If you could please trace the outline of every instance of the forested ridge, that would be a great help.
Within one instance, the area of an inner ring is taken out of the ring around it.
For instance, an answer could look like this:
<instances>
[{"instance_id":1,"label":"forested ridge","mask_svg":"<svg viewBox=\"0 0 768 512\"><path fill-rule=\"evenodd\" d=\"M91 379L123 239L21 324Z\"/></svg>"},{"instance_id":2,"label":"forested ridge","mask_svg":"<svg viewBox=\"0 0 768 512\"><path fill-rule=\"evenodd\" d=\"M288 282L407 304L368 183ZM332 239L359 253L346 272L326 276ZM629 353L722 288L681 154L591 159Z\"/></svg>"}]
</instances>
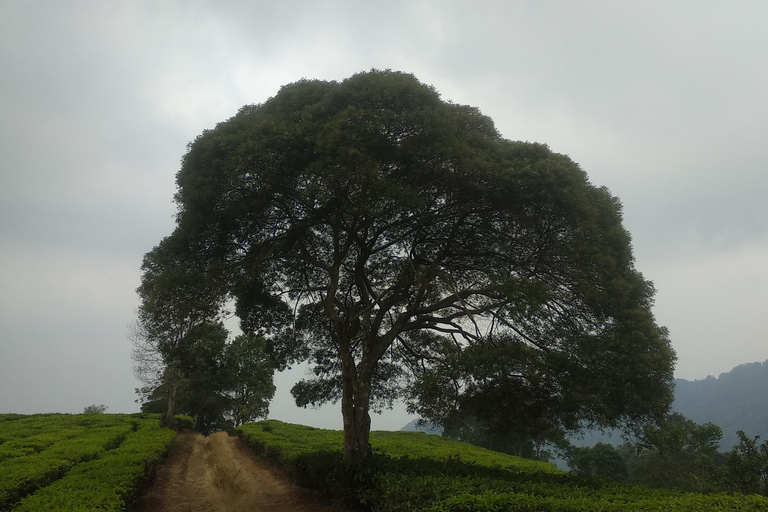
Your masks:
<instances>
[{"instance_id":1,"label":"forested ridge","mask_svg":"<svg viewBox=\"0 0 768 512\"><path fill-rule=\"evenodd\" d=\"M567 446L554 461L560 467L580 475L601 476L642 485L698 492L738 492L768 495L768 408L764 401L768 380L768 362L742 364L721 376L694 381L677 379L675 398L669 414L655 427L645 428L640 438L633 438L613 429L602 431L595 429L570 437Z\"/></svg>"},{"instance_id":2,"label":"forested ridge","mask_svg":"<svg viewBox=\"0 0 768 512\"><path fill-rule=\"evenodd\" d=\"M768 403L765 398L768 392L768 361L742 364L716 377L712 376L699 380L676 379L675 398L672 406L673 410L698 423L712 422L722 428L723 434L720 447L725 452L738 443L737 431L742 430L749 437L759 436L763 440L768 439Z\"/></svg>"},{"instance_id":3,"label":"forested ridge","mask_svg":"<svg viewBox=\"0 0 768 512\"><path fill-rule=\"evenodd\" d=\"M750 439L759 436L762 441L768 439L768 402L764 399L768 391L768 361L742 364L716 377L712 376L697 380L676 379L672 410L697 423L713 423L722 429L723 435L719 445L721 451L728 451L739 442L737 431L742 430ZM579 446L591 446L599 442L617 445L623 442L619 432L611 432L605 434L595 431L571 439L572 444Z\"/></svg>"}]
</instances>

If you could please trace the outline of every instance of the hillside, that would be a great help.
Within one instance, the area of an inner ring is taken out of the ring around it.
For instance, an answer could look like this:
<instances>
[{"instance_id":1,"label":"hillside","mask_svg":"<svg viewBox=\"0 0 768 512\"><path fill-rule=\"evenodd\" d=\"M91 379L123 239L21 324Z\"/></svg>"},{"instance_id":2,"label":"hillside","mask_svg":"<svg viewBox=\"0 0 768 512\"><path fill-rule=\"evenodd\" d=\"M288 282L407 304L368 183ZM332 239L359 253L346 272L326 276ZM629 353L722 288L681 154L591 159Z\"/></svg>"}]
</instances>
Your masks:
<instances>
[{"instance_id":1,"label":"hillside","mask_svg":"<svg viewBox=\"0 0 768 512\"><path fill-rule=\"evenodd\" d=\"M355 508L396 512L419 510L437 512L479 512L518 511L589 512L599 510L606 512L653 511L741 511L768 510L768 497L720 493L706 494L660 489L583 478L558 470L552 465L499 453L445 438L414 432L372 432L370 440L373 454L362 469L343 463L342 448L343 432L289 424L272 419L240 426L236 431L258 454L284 469L293 480L324 495L327 499L340 500Z\"/></svg>"},{"instance_id":2,"label":"hillside","mask_svg":"<svg viewBox=\"0 0 768 512\"><path fill-rule=\"evenodd\" d=\"M698 423L711 422L721 427L723 431L721 449L728 452L738 441L736 431L742 430L750 437L758 435L763 439L768 439L768 379L768 361L743 364L716 378L711 376L701 380L690 381L682 379L676 380L676 389L673 409Z\"/></svg>"}]
</instances>

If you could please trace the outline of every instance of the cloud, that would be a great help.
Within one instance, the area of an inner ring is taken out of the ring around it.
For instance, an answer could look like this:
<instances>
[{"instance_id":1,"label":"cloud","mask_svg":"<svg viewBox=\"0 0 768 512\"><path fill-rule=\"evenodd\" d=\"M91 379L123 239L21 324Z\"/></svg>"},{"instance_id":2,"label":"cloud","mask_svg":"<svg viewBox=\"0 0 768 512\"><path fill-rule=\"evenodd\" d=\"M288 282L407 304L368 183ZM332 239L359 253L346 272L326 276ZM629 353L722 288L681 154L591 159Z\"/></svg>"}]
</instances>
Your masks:
<instances>
[{"instance_id":1,"label":"cloud","mask_svg":"<svg viewBox=\"0 0 768 512\"><path fill-rule=\"evenodd\" d=\"M130 411L134 409L129 344L126 339L127 325L137 304L133 290L138 285L139 261L127 259L122 260L94 251L54 250L50 252L33 245L3 248L3 259L0 268L0 289L7 291L0 296L0 346L3 356L0 360L0 400L2 410L28 413L45 411L78 412L87 405L98 402L108 404L111 412Z\"/></svg>"},{"instance_id":2,"label":"cloud","mask_svg":"<svg viewBox=\"0 0 768 512\"><path fill-rule=\"evenodd\" d=\"M596 186L606 185L624 203L625 225L633 236L638 268L658 286L658 322L668 326L680 355L679 372L689 379L723 372L740 363L768 358L762 347L768 332L760 312L766 304L764 263L768 250L768 152L762 139L768 130L768 105L764 91L768 76L759 49L768 45L764 26L768 5L755 2L613 2L404 1L364 3L349 0L312 2L213 1L104 3L106 2L11 1L3 3L0 25L0 261L0 390L0 411L13 409L78 411L90 403L103 402L113 410L133 407L127 325L134 312L141 256L173 230L174 177L187 143L246 104L263 102L283 85L304 77L337 80L371 68L404 70L435 86L447 100L478 106L508 139L542 142L580 163ZM18 379L26 385L23 393L8 392ZM106 394L83 400L89 392L99 389Z\"/></svg>"},{"instance_id":3,"label":"cloud","mask_svg":"<svg viewBox=\"0 0 768 512\"><path fill-rule=\"evenodd\" d=\"M679 359L677 371L679 377L693 379L723 373L740 364L768 359L765 347L768 340L765 318L765 307L768 302L768 268L764 265L768 258L768 238L740 247L720 252L706 252L676 263L664 262L661 266L651 268L658 289L656 310L659 323L669 325Z\"/></svg>"}]
</instances>

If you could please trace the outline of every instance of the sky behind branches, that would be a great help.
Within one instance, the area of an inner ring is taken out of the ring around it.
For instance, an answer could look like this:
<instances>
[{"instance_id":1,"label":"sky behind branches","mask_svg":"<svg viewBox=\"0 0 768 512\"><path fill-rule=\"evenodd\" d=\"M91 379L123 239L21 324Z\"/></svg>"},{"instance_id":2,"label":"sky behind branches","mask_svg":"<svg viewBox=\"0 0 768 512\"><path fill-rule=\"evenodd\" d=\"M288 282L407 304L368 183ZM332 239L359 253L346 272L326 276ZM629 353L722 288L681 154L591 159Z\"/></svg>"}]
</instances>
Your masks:
<instances>
[{"instance_id":1,"label":"sky behind branches","mask_svg":"<svg viewBox=\"0 0 768 512\"><path fill-rule=\"evenodd\" d=\"M692 380L720 374L742 363L768 360L768 144L764 143L768 128L768 3L761 1L507 1L220 1L101 1L5 0L0 3L0 412L79 412L89 404L106 404L111 412L136 411L127 324L135 317L142 256L174 229L174 180L187 144L206 129L234 115L242 105L264 102L284 85L305 77L336 81L372 68L408 71L437 89L446 100L479 107L508 139L540 142L578 162L596 186L606 186L624 204L624 225L632 235L637 268L657 286L655 318L668 328L679 358L676 376ZM289 388L302 370L280 377L271 415L288 421L334 427L342 425L338 407L304 412L290 403ZM398 428L408 420L401 411L373 419L373 428Z\"/></svg>"}]
</instances>

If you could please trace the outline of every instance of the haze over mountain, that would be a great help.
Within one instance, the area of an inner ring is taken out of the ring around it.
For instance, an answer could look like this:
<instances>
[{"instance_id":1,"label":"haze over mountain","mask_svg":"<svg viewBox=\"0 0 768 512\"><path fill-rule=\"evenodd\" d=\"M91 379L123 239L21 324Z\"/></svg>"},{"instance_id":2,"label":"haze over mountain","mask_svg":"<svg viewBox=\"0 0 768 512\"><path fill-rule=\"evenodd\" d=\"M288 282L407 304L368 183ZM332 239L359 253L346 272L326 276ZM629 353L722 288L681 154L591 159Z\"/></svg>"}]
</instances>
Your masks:
<instances>
[{"instance_id":1,"label":"haze over mountain","mask_svg":"<svg viewBox=\"0 0 768 512\"><path fill-rule=\"evenodd\" d=\"M421 426L418 424L419 420L418 418L411 421L400 429L401 431L414 432L423 432L428 434L441 435L443 430L442 427L437 426L437 427L428 425L424 426Z\"/></svg>"},{"instance_id":2,"label":"haze over mountain","mask_svg":"<svg viewBox=\"0 0 768 512\"><path fill-rule=\"evenodd\" d=\"M722 451L728 451L738 442L737 431L742 429L749 438L758 435L763 439L768 439L768 361L743 364L736 367L729 372L720 374L717 378L710 376L704 379L691 381L677 378L673 410L698 423L711 422L721 427L723 431L721 446Z\"/></svg>"}]
</instances>

